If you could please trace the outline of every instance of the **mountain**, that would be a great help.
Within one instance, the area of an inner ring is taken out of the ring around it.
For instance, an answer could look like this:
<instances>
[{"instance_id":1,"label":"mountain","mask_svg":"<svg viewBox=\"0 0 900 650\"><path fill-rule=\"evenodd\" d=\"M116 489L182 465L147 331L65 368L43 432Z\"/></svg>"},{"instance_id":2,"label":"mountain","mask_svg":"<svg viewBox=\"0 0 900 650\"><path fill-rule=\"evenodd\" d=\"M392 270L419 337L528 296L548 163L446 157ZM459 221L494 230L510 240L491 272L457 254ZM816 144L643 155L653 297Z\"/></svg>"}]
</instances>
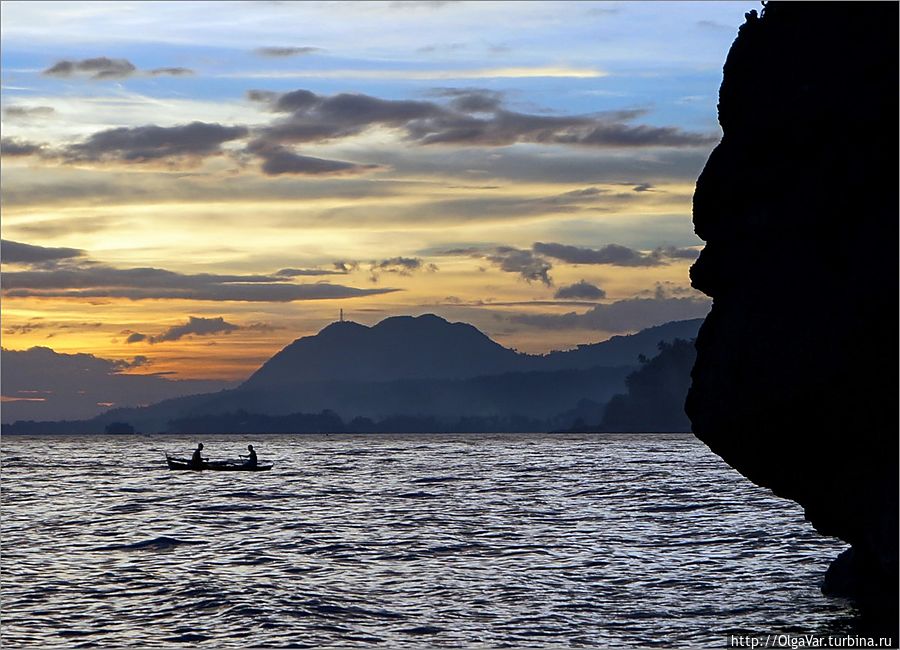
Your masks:
<instances>
[{"instance_id":1,"label":"mountain","mask_svg":"<svg viewBox=\"0 0 900 650\"><path fill-rule=\"evenodd\" d=\"M226 414L241 411L248 415L282 417L331 411L348 421L356 417L388 422L393 415L437 419L441 428L464 418L490 418L494 423L526 417L533 427L545 422L548 429L565 428L598 409L615 394L625 392L625 377L637 367L639 355L653 356L660 341L695 337L701 320L675 322L573 350L542 355L525 355L503 347L469 324L449 322L434 315L388 318L371 327L349 322L333 323L315 335L297 339L279 352L236 389L171 399L142 408L114 409L92 420L58 425L64 430L87 432L115 423L127 423L144 432L173 431L173 423L199 423L204 416L214 417L215 427L223 428ZM39 430L40 424L31 424L5 430Z\"/></svg>"},{"instance_id":2,"label":"mountain","mask_svg":"<svg viewBox=\"0 0 900 650\"><path fill-rule=\"evenodd\" d=\"M416 317L404 316L388 318L371 327L351 322L334 322L315 335L297 339L271 358L239 388L246 390L283 390L288 387L326 381L360 381L383 382L401 379L461 379L514 372L542 372L636 365L639 355L651 356L656 353L658 342L679 338L690 339L695 337L703 319L673 322L647 329L632 335L613 337L607 341L579 346L574 350L553 352L546 355L525 355L501 346L472 325L464 323L451 323L433 314Z\"/></svg>"},{"instance_id":3,"label":"mountain","mask_svg":"<svg viewBox=\"0 0 900 650\"><path fill-rule=\"evenodd\" d=\"M676 339L689 340L695 339L704 319L692 319L681 321L674 321L642 330L634 334L615 336L600 343L580 345L574 350L552 352L540 358L542 369L551 370L570 368L588 368L596 366L618 366L635 365L639 357L654 357L658 352L658 344L662 341L669 342Z\"/></svg>"},{"instance_id":4,"label":"mountain","mask_svg":"<svg viewBox=\"0 0 900 650\"><path fill-rule=\"evenodd\" d=\"M465 323L451 323L437 316L429 314L417 317L404 316L387 318L372 327L350 322L334 322L315 335L297 339L271 358L240 387L251 390L275 388L316 381L388 381L396 379L436 378L457 379L526 369L521 355L495 342L473 326Z\"/></svg>"}]
</instances>

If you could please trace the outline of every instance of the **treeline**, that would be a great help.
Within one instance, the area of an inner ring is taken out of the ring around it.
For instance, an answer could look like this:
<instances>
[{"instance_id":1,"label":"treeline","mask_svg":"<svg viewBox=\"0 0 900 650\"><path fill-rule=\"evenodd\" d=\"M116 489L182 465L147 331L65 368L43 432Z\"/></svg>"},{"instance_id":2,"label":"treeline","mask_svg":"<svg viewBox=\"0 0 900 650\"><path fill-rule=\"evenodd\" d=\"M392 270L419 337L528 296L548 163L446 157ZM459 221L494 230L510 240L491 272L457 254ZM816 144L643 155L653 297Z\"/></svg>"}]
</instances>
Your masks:
<instances>
[{"instance_id":1,"label":"treeline","mask_svg":"<svg viewBox=\"0 0 900 650\"><path fill-rule=\"evenodd\" d=\"M168 433L213 434L244 433L465 433L492 432L539 432L547 430L547 421L517 416L500 417L468 416L456 418L440 418L432 416L396 415L377 420L363 417L358 417L346 422L337 414L327 410L317 414L297 413L279 416L260 414L239 410L231 413L185 417L169 421Z\"/></svg>"},{"instance_id":2,"label":"treeline","mask_svg":"<svg viewBox=\"0 0 900 650\"><path fill-rule=\"evenodd\" d=\"M395 415L376 420L359 416L346 422L337 414L327 410L317 414L299 413L276 416L238 410L228 413L184 417L169 421L165 434L238 434L295 433L302 434L325 433L476 433L543 432L553 428L546 420L517 416L465 416L454 418L442 418L431 416ZM89 421L60 421L56 422L18 421L11 424L2 424L2 434L36 435L41 434L118 434L141 433L128 423L119 422L103 427Z\"/></svg>"}]
</instances>

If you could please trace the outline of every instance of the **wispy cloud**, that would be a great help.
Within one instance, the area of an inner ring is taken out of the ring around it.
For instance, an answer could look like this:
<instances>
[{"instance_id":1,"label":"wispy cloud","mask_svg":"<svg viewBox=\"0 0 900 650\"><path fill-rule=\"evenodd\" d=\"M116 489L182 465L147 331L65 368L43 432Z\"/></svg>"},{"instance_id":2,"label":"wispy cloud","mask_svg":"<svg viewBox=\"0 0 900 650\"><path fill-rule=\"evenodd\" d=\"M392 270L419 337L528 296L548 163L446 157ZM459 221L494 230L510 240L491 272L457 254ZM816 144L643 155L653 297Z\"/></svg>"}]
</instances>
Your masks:
<instances>
[{"instance_id":1,"label":"wispy cloud","mask_svg":"<svg viewBox=\"0 0 900 650\"><path fill-rule=\"evenodd\" d=\"M270 46L257 48L253 51L258 55L264 57L279 58L309 55L322 50L320 48L307 46L297 47L276 47Z\"/></svg>"}]
</instances>

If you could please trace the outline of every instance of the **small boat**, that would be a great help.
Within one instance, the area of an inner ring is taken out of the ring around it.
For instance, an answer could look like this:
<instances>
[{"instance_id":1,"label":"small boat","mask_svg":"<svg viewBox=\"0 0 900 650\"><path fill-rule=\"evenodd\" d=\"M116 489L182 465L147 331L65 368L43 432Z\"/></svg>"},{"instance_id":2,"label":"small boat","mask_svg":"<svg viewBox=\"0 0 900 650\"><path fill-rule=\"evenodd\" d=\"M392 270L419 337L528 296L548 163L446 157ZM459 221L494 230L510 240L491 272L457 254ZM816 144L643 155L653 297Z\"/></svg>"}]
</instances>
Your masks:
<instances>
[{"instance_id":1,"label":"small boat","mask_svg":"<svg viewBox=\"0 0 900 650\"><path fill-rule=\"evenodd\" d=\"M274 467L272 463L261 463L254 466L247 465L240 461L234 460L210 461L204 461L201 468L196 468L191 465L190 459L171 456L166 453L166 462L170 470L184 470L199 471L203 470L222 471L267 471Z\"/></svg>"}]
</instances>

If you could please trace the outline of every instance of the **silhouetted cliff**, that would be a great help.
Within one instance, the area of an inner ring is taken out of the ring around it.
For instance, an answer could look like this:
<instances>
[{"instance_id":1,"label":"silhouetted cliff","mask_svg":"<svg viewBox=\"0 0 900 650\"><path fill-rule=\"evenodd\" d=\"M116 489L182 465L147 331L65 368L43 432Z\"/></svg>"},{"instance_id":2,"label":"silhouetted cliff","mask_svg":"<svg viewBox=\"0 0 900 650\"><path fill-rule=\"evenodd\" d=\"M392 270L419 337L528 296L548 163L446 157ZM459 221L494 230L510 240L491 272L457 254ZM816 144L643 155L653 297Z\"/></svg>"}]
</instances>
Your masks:
<instances>
[{"instance_id":1,"label":"silhouetted cliff","mask_svg":"<svg viewBox=\"0 0 900 650\"><path fill-rule=\"evenodd\" d=\"M692 270L692 285L714 298L712 310L699 332L692 387L686 405L696 435L749 479L803 505L807 517L822 534L843 538L853 550L831 569L824 590L854 595L867 607L882 608L896 618L898 533L897 238L898 5L894 3L770 3L759 18L752 11L729 53L720 90L719 120L725 133L698 180L694 201L694 229L708 244Z\"/></svg>"}]
</instances>

